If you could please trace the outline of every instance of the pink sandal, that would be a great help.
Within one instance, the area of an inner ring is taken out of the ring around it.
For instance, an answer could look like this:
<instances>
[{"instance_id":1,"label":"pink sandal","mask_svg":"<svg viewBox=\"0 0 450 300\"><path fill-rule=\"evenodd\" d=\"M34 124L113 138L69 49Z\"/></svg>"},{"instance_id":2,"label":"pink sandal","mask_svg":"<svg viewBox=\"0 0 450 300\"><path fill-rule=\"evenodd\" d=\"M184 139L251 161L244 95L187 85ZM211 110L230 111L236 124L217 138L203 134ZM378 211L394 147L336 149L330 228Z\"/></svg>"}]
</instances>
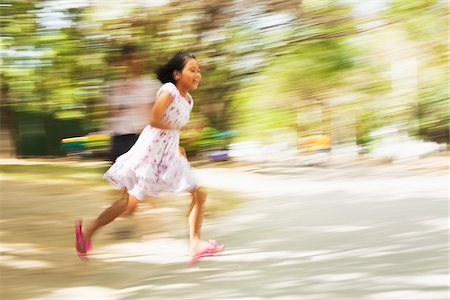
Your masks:
<instances>
[{"instance_id":1,"label":"pink sandal","mask_svg":"<svg viewBox=\"0 0 450 300\"><path fill-rule=\"evenodd\" d=\"M208 241L209 245L206 248L196 254L192 256L189 262L190 264L194 264L198 262L202 257L215 255L215 254L224 250L224 244L218 244L216 240L210 240Z\"/></svg>"},{"instance_id":2,"label":"pink sandal","mask_svg":"<svg viewBox=\"0 0 450 300\"><path fill-rule=\"evenodd\" d=\"M75 231L76 239L75 243L77 254L82 261L88 261L87 254L87 252L91 250L92 249L92 245L90 240L86 240L83 235L82 230L82 221L81 219L77 219L75 223Z\"/></svg>"}]
</instances>

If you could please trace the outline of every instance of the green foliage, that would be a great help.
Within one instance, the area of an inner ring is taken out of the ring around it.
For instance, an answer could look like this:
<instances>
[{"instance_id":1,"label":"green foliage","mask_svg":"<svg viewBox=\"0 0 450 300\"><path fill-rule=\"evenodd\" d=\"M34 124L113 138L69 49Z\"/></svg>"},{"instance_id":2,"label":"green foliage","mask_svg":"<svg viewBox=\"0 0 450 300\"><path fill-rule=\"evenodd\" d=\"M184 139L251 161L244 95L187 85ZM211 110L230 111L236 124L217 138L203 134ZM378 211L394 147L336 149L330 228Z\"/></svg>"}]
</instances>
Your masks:
<instances>
[{"instance_id":1,"label":"green foliage","mask_svg":"<svg viewBox=\"0 0 450 300\"><path fill-rule=\"evenodd\" d=\"M263 132L278 128L287 128L304 132L345 130L333 125L333 115L346 116L350 111L357 115L354 124L357 142L364 145L370 142L369 131L390 122L417 119L420 134L429 139L442 141L448 138L449 110L447 82L448 76L448 6L443 0L393 0L388 3L389 7L377 15L355 16L349 1L261 1L259 10L246 10L238 8L233 1L171 1L159 6L142 7L117 3L114 7L99 7L92 5L58 9L70 26L48 27L37 17L48 12L47 1L8 1L1 6L2 48L9 54L2 57L2 106L14 113L41 113L60 121L75 120L82 123L83 130L92 131L100 129L106 114L104 102L104 86L110 80L121 76L121 70L116 63L120 46L127 41L138 44L144 55L147 70L152 71L176 51L184 49L195 51L202 67L203 77L199 90L194 92L195 105L193 115L202 120L197 127L189 130L184 138L192 151L219 147L225 142L217 137L217 133L235 129L240 132L239 138L265 138ZM385 33L391 31L404 33L418 64L417 90L405 96L411 101L405 104L396 104L397 99L392 95L389 63L385 58L390 55L382 44L391 35ZM363 26L376 24L377 16L382 21L377 30ZM347 105L338 105L333 102L335 98L347 100ZM43 124L35 124L36 128L43 128Z\"/></svg>"},{"instance_id":2,"label":"green foliage","mask_svg":"<svg viewBox=\"0 0 450 300\"><path fill-rule=\"evenodd\" d=\"M419 132L426 139L443 143L447 143L450 139L449 132L450 134L450 98L448 85L444 83L434 89L435 90L424 90L421 92L420 99L417 110L418 110Z\"/></svg>"},{"instance_id":3,"label":"green foliage","mask_svg":"<svg viewBox=\"0 0 450 300\"><path fill-rule=\"evenodd\" d=\"M447 1L431 0L408 1L404 0L396 0L391 2L390 17L398 22L397 26L407 32L410 38L418 43L417 51L419 52L418 58L420 63L419 70L418 102L414 109L418 124L418 133L425 139L443 143L449 143L449 134L450 110L448 81L449 75L448 65L450 61L449 56L450 51L448 41L449 7Z\"/></svg>"},{"instance_id":4,"label":"green foliage","mask_svg":"<svg viewBox=\"0 0 450 300\"><path fill-rule=\"evenodd\" d=\"M361 146L366 147L370 145L373 139L370 135L371 131L381 126L380 122L377 118L375 112L368 110L364 110L357 113L356 119L356 143Z\"/></svg>"}]
</instances>

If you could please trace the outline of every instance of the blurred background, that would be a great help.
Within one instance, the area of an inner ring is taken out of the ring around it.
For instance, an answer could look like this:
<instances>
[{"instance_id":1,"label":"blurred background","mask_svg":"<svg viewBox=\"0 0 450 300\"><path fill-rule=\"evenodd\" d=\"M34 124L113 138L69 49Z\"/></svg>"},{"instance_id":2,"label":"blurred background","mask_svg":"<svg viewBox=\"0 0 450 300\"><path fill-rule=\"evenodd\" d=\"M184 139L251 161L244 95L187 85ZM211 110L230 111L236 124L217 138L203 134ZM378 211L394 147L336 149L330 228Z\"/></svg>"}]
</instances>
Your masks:
<instances>
[{"instance_id":1,"label":"blurred background","mask_svg":"<svg viewBox=\"0 0 450 300\"><path fill-rule=\"evenodd\" d=\"M1 151L3 156L102 156L108 151L109 139L105 126L107 111L105 86L112 80L120 78L124 71L115 62L122 46L131 43L138 46L144 57L145 73L153 75L156 68L177 51L185 49L195 52L201 65L203 76L200 88L192 93L196 102L190 124L183 133L182 142L190 156L213 159L236 158L264 159L283 150L289 156L308 155L318 151L362 155L403 157L423 155L433 151L445 150L449 141L448 40L448 3L444 0L389 0L367 1L340 0L246 1L242 0L209 1L158 1L142 0L114 2L99 0L6 1L1 6Z\"/></svg>"},{"instance_id":2,"label":"blurred background","mask_svg":"<svg viewBox=\"0 0 450 300\"><path fill-rule=\"evenodd\" d=\"M183 299L366 300L448 299L449 265L448 257L449 125L449 6L446 0L125 0L3 0L0 5L0 268L0 298L11 300ZM187 266L187 213L190 195L175 195L143 201L133 216L121 217L96 235L90 264L82 264L75 253L73 223L77 217L92 218L122 195L103 179L111 146L109 85L128 76L120 57L123 46L132 45L139 50L139 68L151 79L157 67L179 50L194 51L202 69L200 87L192 93L195 103L189 125L182 131L181 143L194 167L195 175L209 190L202 236L227 244L224 254L205 259L199 266Z\"/></svg>"}]
</instances>

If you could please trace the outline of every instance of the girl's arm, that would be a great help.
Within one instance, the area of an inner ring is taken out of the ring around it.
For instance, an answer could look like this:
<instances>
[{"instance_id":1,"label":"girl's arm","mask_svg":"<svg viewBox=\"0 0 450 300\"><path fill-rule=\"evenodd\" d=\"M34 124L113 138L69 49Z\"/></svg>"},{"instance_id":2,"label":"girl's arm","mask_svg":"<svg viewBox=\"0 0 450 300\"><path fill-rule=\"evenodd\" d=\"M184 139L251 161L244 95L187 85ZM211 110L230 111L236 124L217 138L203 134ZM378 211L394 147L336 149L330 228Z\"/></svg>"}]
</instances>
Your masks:
<instances>
[{"instance_id":1,"label":"girl's arm","mask_svg":"<svg viewBox=\"0 0 450 300\"><path fill-rule=\"evenodd\" d=\"M163 119L166 110L172 101L172 96L167 92L163 92L156 100L154 107L153 107L150 119L150 125L153 127L161 129L174 129L168 125Z\"/></svg>"}]
</instances>

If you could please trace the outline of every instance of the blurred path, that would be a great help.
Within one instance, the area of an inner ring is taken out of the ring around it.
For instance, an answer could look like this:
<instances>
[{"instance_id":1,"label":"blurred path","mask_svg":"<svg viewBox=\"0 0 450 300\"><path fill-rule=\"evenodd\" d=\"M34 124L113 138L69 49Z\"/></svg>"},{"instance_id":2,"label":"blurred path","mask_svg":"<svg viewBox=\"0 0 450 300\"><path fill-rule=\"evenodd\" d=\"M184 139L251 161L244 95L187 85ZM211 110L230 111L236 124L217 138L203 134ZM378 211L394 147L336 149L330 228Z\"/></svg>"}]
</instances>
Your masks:
<instances>
[{"instance_id":1,"label":"blurred path","mask_svg":"<svg viewBox=\"0 0 450 300\"><path fill-rule=\"evenodd\" d=\"M2 194L1 261L2 266L1 299L269 299L355 299L359 300L414 299L448 299L448 170L436 165L419 169L405 162L405 165L377 166L358 165L322 168L256 167L202 166L197 169L197 176L211 189L204 229L204 238L215 238L227 245L223 255L205 259L196 266L187 266L186 219L187 200L184 196L150 200L144 203L134 218L122 218L97 235L90 263L84 264L79 261L73 249L73 221L78 215L92 217L118 195L100 179L100 173L58 173L53 169L44 171L56 175L40 177L33 171L27 176L9 169L3 172ZM78 169L90 167L76 165Z\"/></svg>"}]
</instances>

